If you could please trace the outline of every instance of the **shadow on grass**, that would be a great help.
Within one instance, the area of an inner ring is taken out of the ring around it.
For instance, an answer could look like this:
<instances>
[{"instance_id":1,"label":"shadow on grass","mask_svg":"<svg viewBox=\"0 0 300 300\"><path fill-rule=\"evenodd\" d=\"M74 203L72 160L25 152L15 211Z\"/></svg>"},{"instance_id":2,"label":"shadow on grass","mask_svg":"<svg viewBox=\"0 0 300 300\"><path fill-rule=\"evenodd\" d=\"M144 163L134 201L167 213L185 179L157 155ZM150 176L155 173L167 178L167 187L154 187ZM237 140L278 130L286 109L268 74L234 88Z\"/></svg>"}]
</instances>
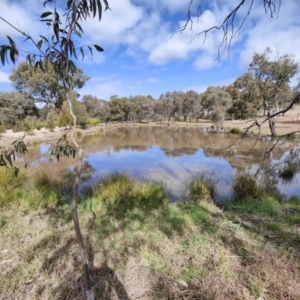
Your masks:
<instances>
[{"instance_id":1,"label":"shadow on grass","mask_svg":"<svg viewBox=\"0 0 300 300\"><path fill-rule=\"evenodd\" d=\"M293 200L280 203L274 200L258 201L227 202L223 204L223 210L230 215L231 219L235 220L236 226L240 226L246 230L255 234L256 235L261 237L265 242L269 242L274 246L286 249L293 249L296 253L300 253L300 237L297 228L300 224L300 199Z\"/></svg>"}]
</instances>

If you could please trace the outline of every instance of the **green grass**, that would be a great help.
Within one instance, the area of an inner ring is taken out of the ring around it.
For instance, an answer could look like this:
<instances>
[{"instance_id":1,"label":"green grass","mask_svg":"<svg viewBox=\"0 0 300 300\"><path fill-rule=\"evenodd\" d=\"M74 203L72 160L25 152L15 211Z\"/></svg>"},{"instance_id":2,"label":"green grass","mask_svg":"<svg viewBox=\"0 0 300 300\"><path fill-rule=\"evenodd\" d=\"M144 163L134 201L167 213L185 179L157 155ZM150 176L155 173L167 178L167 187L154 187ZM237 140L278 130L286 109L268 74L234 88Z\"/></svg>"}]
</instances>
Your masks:
<instances>
[{"instance_id":1,"label":"green grass","mask_svg":"<svg viewBox=\"0 0 300 300\"><path fill-rule=\"evenodd\" d=\"M116 173L100 181L96 186L88 188L82 193L79 206L80 221L89 259L92 282L96 299L142 299L147 295L148 299L240 299L251 300L260 297L267 299L300 299L299 229L300 223L300 200L295 196L281 203L270 196L262 196L259 200L247 199L239 201L227 201L217 205L212 201L204 201L200 199L197 182L197 201L181 201L170 204L168 195L159 183L140 183L125 174ZM1 272L0 277L1 295L3 299L81 299L85 297L83 288L84 284L78 250L71 218L70 206L60 199L63 188L61 181L45 173L40 173L25 179L24 186L20 179L14 183L13 194L17 198L18 193L22 200L16 199L6 206L2 206L0 217L0 235L1 243L0 254ZM49 191L54 192L58 200L53 202ZM66 194L71 192L65 187ZM41 201L39 195L44 197Z\"/></svg>"},{"instance_id":2,"label":"green grass","mask_svg":"<svg viewBox=\"0 0 300 300\"><path fill-rule=\"evenodd\" d=\"M238 128L232 128L231 130L230 128L230 133L233 134L240 134L241 132L242 131Z\"/></svg>"}]
</instances>

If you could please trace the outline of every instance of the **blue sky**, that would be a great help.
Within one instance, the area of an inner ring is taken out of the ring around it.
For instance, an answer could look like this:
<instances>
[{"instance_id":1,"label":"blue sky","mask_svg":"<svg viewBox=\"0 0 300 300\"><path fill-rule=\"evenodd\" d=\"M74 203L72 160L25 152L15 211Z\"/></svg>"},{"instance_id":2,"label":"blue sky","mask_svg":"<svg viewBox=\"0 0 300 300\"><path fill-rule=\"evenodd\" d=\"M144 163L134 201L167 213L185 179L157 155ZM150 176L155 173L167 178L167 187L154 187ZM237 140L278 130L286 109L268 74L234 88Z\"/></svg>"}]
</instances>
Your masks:
<instances>
[{"instance_id":1,"label":"blue sky","mask_svg":"<svg viewBox=\"0 0 300 300\"><path fill-rule=\"evenodd\" d=\"M104 48L104 53L95 53L93 61L88 55L84 61L78 61L78 64L91 78L83 89L78 92L82 95L89 94L94 95L102 99L109 99L110 95L127 96L141 94L156 97L168 91L180 91L194 90L202 93L210 85L226 85L231 83L240 75L246 72L254 52L262 52L268 45L281 54L289 53L294 55L296 61L300 63L300 21L299 16L300 2L296 0L283 1L277 18L270 19L270 15L265 13L262 1L254 0L252 11L239 34L233 39L229 55L226 51L222 56L219 64L216 59L218 46L223 36L221 31L215 31L208 35L205 44L202 36L196 38L195 33L215 25L219 25L229 11L238 4L241 0L203 0L202 15L197 19L195 7L192 9L194 22L192 31L188 29L181 33L174 33L186 20L189 0L109 0L111 9L105 12L100 23L96 19L83 22L82 26L85 33L84 39L80 41L80 45L97 44ZM39 21L39 16L44 10L41 0L0 0L0 16L6 19L26 33L38 38L38 34L50 34ZM7 43L6 35L12 36L21 50L32 50L30 42L22 43L24 39L21 35L0 20L0 44ZM7 91L13 89L7 77L13 65L0 67L0 91ZM246 2L236 19L238 25L248 8L250 0ZM23 61L26 55L20 55L18 62ZM194 0L195 4L199 4L199 0Z\"/></svg>"}]
</instances>

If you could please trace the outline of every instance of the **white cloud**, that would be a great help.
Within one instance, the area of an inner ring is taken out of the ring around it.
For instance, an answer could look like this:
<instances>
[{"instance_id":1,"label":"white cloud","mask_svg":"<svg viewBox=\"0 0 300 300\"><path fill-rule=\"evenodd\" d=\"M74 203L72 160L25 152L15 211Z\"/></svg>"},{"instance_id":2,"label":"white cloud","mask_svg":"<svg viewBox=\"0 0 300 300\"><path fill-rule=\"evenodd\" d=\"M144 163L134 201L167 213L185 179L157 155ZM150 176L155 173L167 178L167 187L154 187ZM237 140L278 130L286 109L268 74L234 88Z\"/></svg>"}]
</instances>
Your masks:
<instances>
[{"instance_id":1,"label":"white cloud","mask_svg":"<svg viewBox=\"0 0 300 300\"><path fill-rule=\"evenodd\" d=\"M86 52L90 50L85 51L85 56L83 62L83 63L91 65L98 65L104 62L106 58L106 57L103 53L99 52L94 49L93 50L93 56L89 55L91 54Z\"/></svg>"},{"instance_id":2,"label":"white cloud","mask_svg":"<svg viewBox=\"0 0 300 300\"><path fill-rule=\"evenodd\" d=\"M21 31L33 36L33 37L39 34L44 34L40 31L43 26L37 26L37 22L41 19L39 17L44 8L40 0L23 0L21 6L19 2L20 1L16 2L7 0L1 0L0 4L0 8L1 16L12 25ZM0 19L0 24L1 28L0 33L0 39L6 38L7 35L13 38L19 37L25 40L25 38L22 34L12 27ZM47 31L46 26L44 26L46 29L42 31Z\"/></svg>"},{"instance_id":3,"label":"white cloud","mask_svg":"<svg viewBox=\"0 0 300 300\"><path fill-rule=\"evenodd\" d=\"M279 18L271 19L267 16L265 16L264 11L260 8L256 8L254 16L258 20L254 26L248 30L246 40L240 55L240 63L241 67L248 67L252 59L254 52L262 53L268 46L282 54L289 53L294 55L297 62L300 63L300 54L298 50L300 47L300 42L299 38L300 32L300 21L298 15L300 7L300 3L296 1L290 1L288 5L282 5L279 14ZM251 18L255 18L252 15Z\"/></svg>"},{"instance_id":4,"label":"white cloud","mask_svg":"<svg viewBox=\"0 0 300 300\"><path fill-rule=\"evenodd\" d=\"M10 83L12 82L8 79L8 75L10 75L5 73L1 71L0 72L0 83Z\"/></svg>"},{"instance_id":5,"label":"white cloud","mask_svg":"<svg viewBox=\"0 0 300 300\"><path fill-rule=\"evenodd\" d=\"M155 83L158 82L158 79L153 77L150 78L149 79L148 77L147 82L151 83Z\"/></svg>"},{"instance_id":6,"label":"white cloud","mask_svg":"<svg viewBox=\"0 0 300 300\"><path fill-rule=\"evenodd\" d=\"M215 57L207 55L208 56L204 56L197 58L193 65L197 70L201 70L210 69L212 67L218 66L218 61L216 61Z\"/></svg>"},{"instance_id":7,"label":"white cloud","mask_svg":"<svg viewBox=\"0 0 300 300\"><path fill-rule=\"evenodd\" d=\"M101 99L109 99L113 95L117 95L121 97L124 96L128 96L137 94L136 86L123 79L121 79L116 75L109 76L97 77L92 77L86 84L83 88L78 91L81 96L86 95L92 95L96 96Z\"/></svg>"},{"instance_id":8,"label":"white cloud","mask_svg":"<svg viewBox=\"0 0 300 300\"><path fill-rule=\"evenodd\" d=\"M162 11L166 10L172 14L183 11L187 13L188 5L190 1L191 0L171 0L173 1L167 0L154 0L150 1L140 0L132 0L133 3L137 5L144 6L149 9L153 9L153 10L162 12Z\"/></svg>"},{"instance_id":9,"label":"white cloud","mask_svg":"<svg viewBox=\"0 0 300 300\"><path fill-rule=\"evenodd\" d=\"M202 93L206 91L209 86L222 86L231 84L237 79L232 77L233 78L228 78L224 80L216 81L209 84L199 85L189 86L183 89L183 91L188 91L192 90L198 92L198 93Z\"/></svg>"},{"instance_id":10,"label":"white cloud","mask_svg":"<svg viewBox=\"0 0 300 300\"><path fill-rule=\"evenodd\" d=\"M82 25L85 35L86 39L90 41L95 44L100 44L105 50L105 47L114 45L118 46L123 43L132 44L136 42L136 38L131 32L132 28L142 19L143 15L142 9L134 5L128 0L124 0L120 1L111 1L110 4L111 9L103 13L101 23L97 18L93 19L89 19L87 22L83 22Z\"/></svg>"},{"instance_id":11,"label":"white cloud","mask_svg":"<svg viewBox=\"0 0 300 300\"><path fill-rule=\"evenodd\" d=\"M206 60L207 56L211 61L211 56L215 53L218 46L221 41L222 37L219 32L214 33L207 36L204 41L205 36L197 37L196 33L213 26L216 24L216 19L214 14L210 11L206 9L200 19L194 18L193 19L194 24L192 30L186 30L180 33L177 33L172 36L171 33L169 34L170 38L165 42L161 43L155 47L153 51L149 54L149 60L152 64L159 65L164 65L168 63L173 60L184 60L188 59L192 57L198 53L200 53L200 57L198 57L198 60ZM181 21L178 27L182 26L185 21Z\"/></svg>"}]
</instances>

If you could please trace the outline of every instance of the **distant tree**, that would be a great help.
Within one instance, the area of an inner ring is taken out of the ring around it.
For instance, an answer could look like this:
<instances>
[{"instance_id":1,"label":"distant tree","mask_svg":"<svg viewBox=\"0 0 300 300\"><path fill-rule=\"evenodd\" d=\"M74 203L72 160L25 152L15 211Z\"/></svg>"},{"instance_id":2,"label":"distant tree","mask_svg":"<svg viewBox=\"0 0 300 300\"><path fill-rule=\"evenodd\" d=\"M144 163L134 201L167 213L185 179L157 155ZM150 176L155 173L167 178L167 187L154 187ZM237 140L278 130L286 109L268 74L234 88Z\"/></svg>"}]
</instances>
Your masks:
<instances>
[{"instance_id":1,"label":"distant tree","mask_svg":"<svg viewBox=\"0 0 300 300\"><path fill-rule=\"evenodd\" d=\"M130 98L129 101L130 108L129 117L131 120L136 120L140 122L143 120L145 116L147 111L146 107L148 107L147 104L151 101L148 97L140 95L138 95Z\"/></svg>"},{"instance_id":2,"label":"distant tree","mask_svg":"<svg viewBox=\"0 0 300 300\"><path fill-rule=\"evenodd\" d=\"M128 121L128 119L130 111L129 99L127 97L123 97L119 98L117 95L114 95L110 97L110 102L109 100L108 105L110 109L110 119L113 121Z\"/></svg>"},{"instance_id":3,"label":"distant tree","mask_svg":"<svg viewBox=\"0 0 300 300\"><path fill-rule=\"evenodd\" d=\"M102 110L102 106L101 102L104 100L101 100L95 96L89 95L84 95L82 99L83 104L85 105L87 114L91 117L94 118L101 118Z\"/></svg>"},{"instance_id":4,"label":"distant tree","mask_svg":"<svg viewBox=\"0 0 300 300\"><path fill-rule=\"evenodd\" d=\"M176 110L175 102L174 93L170 92L166 92L166 93L161 95L158 100L155 107L156 118L160 116L162 120L165 120L170 121L172 117L173 117Z\"/></svg>"},{"instance_id":5,"label":"distant tree","mask_svg":"<svg viewBox=\"0 0 300 300\"><path fill-rule=\"evenodd\" d=\"M196 92L191 90L186 92L183 96L182 103L182 109L181 107L182 115L185 122L189 117L190 121L192 119L197 119L201 114L202 108L200 100L201 98L199 94Z\"/></svg>"},{"instance_id":6,"label":"distant tree","mask_svg":"<svg viewBox=\"0 0 300 300\"><path fill-rule=\"evenodd\" d=\"M261 54L255 53L250 64L250 71L253 73L260 97L262 98L262 107L267 114L271 136L276 136L275 124L277 116L272 117L272 115L289 106L289 105L293 100L293 95L289 87L289 83L291 79L299 70L299 65L294 60L293 56L288 54L278 55L273 59L270 57L273 53L270 48L268 48Z\"/></svg>"},{"instance_id":7,"label":"distant tree","mask_svg":"<svg viewBox=\"0 0 300 300\"><path fill-rule=\"evenodd\" d=\"M209 117L210 115L211 120L219 126L223 127L223 123L225 119L228 109L231 105L232 101L231 95L227 92L225 87L215 87L209 86L211 87L208 87L204 94L205 94L202 98L202 104L208 115Z\"/></svg>"},{"instance_id":8,"label":"distant tree","mask_svg":"<svg viewBox=\"0 0 300 300\"><path fill-rule=\"evenodd\" d=\"M8 124L15 125L17 121L23 120L28 116L34 116L39 117L39 112L33 100L33 98L26 94L18 92L8 92L6 93L0 93L0 124Z\"/></svg>"},{"instance_id":9,"label":"distant tree","mask_svg":"<svg viewBox=\"0 0 300 300\"><path fill-rule=\"evenodd\" d=\"M15 89L20 92L25 93L33 98L35 102L54 106L58 108L61 106L66 97L64 89L61 82L57 78L54 71L54 66L49 62L43 62L43 70L30 65L24 62L21 62L18 67L12 69L12 73L9 77ZM77 68L72 78L75 89L81 89L89 78L89 77L85 75L81 69Z\"/></svg>"},{"instance_id":10,"label":"distant tree","mask_svg":"<svg viewBox=\"0 0 300 300\"><path fill-rule=\"evenodd\" d=\"M258 112L263 106L262 99L259 93L258 86L257 88L256 80L251 72L248 72L243 75L237 78L234 83L226 88L226 91L229 92L232 98L232 105L227 112L235 119L243 119L250 118L256 116Z\"/></svg>"}]
</instances>

